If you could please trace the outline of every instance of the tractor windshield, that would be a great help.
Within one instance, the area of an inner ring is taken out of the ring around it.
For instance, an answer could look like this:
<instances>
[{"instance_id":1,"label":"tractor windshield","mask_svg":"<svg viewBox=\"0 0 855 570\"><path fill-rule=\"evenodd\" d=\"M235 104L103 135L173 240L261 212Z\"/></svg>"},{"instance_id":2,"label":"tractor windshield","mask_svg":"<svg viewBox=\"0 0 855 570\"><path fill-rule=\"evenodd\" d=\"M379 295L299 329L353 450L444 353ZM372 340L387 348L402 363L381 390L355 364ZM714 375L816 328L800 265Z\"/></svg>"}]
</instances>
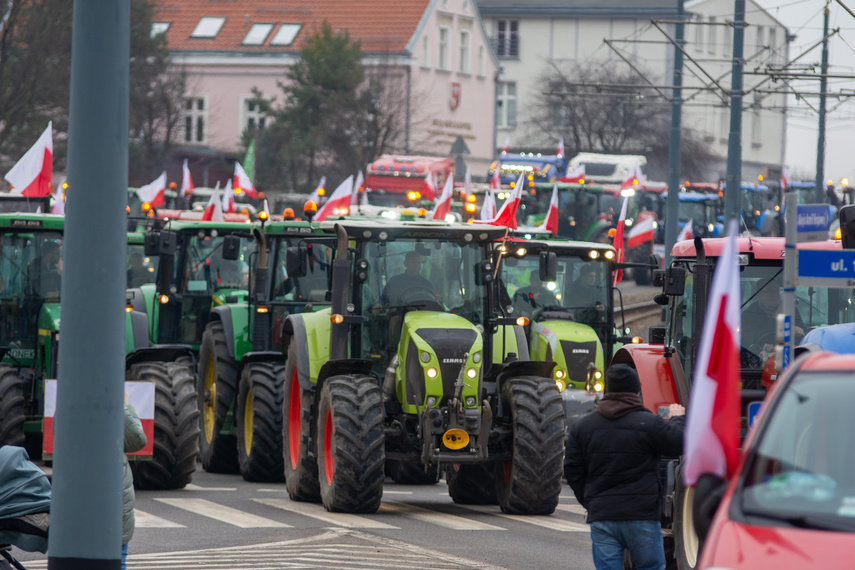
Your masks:
<instances>
[{"instance_id":1,"label":"tractor windshield","mask_svg":"<svg viewBox=\"0 0 855 570\"><path fill-rule=\"evenodd\" d=\"M189 239L186 258L187 276L185 282L185 291L193 293L212 293L220 289L246 289L248 285L249 257L254 249L254 243L252 239L247 237L240 237L240 248L237 259L232 260L223 258L223 235L194 235Z\"/></svg>"},{"instance_id":2,"label":"tractor windshield","mask_svg":"<svg viewBox=\"0 0 855 570\"><path fill-rule=\"evenodd\" d=\"M62 267L61 253L62 247L62 236L60 232L45 231L34 234L8 232L0 234L0 347L11 347L11 355L16 358L33 359L37 335L37 322L41 305L47 300L59 302Z\"/></svg>"},{"instance_id":3,"label":"tractor windshield","mask_svg":"<svg viewBox=\"0 0 855 570\"><path fill-rule=\"evenodd\" d=\"M135 288L148 283L155 283L159 258L158 256L150 256L146 255L142 244L128 244L127 249L127 288Z\"/></svg>"}]
</instances>

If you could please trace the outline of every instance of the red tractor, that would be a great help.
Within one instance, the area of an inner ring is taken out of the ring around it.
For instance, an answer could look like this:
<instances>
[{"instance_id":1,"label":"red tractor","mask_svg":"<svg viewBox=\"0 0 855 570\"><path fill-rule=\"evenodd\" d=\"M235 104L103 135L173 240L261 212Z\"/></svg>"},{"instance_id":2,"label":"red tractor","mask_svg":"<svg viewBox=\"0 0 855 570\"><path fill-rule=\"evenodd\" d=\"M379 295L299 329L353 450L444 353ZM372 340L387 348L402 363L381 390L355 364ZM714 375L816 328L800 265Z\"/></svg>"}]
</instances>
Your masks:
<instances>
[{"instance_id":1,"label":"red tractor","mask_svg":"<svg viewBox=\"0 0 855 570\"><path fill-rule=\"evenodd\" d=\"M664 413L673 402L687 407L692 390L691 380L704 321L715 263L725 248L726 239L718 238L699 239L679 242L672 248L672 265L655 276L664 289L655 299L667 307L665 327L652 327L649 332L650 343L625 345L616 352L611 363L627 363L637 369L642 385L642 398L646 407L655 413ZM736 246L740 256L740 288L742 313L740 363L741 392L744 418L743 436L748 426L748 403L763 400L767 389L775 379L776 314L781 312L784 250L784 239L768 237L738 237ZM692 518L692 497L695 489L683 487L680 475L680 457L663 461L662 472L663 481L662 524L666 548L669 566L682 570L696 568L699 541ZM836 289L816 287L796 287L796 309L793 321L796 344L810 330L824 325L855 322L855 296L852 289ZM840 250L842 245L837 240L798 244L799 249Z\"/></svg>"}]
</instances>

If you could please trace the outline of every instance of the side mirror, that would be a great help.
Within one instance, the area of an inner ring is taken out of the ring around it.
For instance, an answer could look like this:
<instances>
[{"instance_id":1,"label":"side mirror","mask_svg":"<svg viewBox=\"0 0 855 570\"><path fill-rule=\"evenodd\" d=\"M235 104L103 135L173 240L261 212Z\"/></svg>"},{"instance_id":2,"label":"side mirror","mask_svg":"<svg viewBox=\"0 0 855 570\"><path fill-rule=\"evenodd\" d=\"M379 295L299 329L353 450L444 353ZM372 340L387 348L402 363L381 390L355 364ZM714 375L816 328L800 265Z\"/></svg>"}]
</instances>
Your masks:
<instances>
[{"instance_id":1,"label":"side mirror","mask_svg":"<svg viewBox=\"0 0 855 570\"><path fill-rule=\"evenodd\" d=\"M548 251L542 251L539 255L540 259L539 268L539 272L540 280L544 282L554 282L557 278L557 257L556 253Z\"/></svg>"},{"instance_id":2,"label":"side mirror","mask_svg":"<svg viewBox=\"0 0 855 570\"><path fill-rule=\"evenodd\" d=\"M228 235L223 238L222 253L223 260L236 260L239 258L240 248L240 238L233 235Z\"/></svg>"},{"instance_id":3,"label":"side mirror","mask_svg":"<svg viewBox=\"0 0 855 570\"><path fill-rule=\"evenodd\" d=\"M674 266L668 268L665 272L663 287L663 294L670 296L683 296L685 289L685 278L686 270L681 267L672 267Z\"/></svg>"},{"instance_id":4,"label":"side mirror","mask_svg":"<svg viewBox=\"0 0 855 570\"><path fill-rule=\"evenodd\" d=\"M298 246L288 247L286 251L286 270L289 277L303 277L307 275L308 259L308 249L304 244Z\"/></svg>"},{"instance_id":5,"label":"side mirror","mask_svg":"<svg viewBox=\"0 0 855 570\"><path fill-rule=\"evenodd\" d=\"M660 288L664 287L665 277L665 270L652 270L652 285Z\"/></svg>"},{"instance_id":6,"label":"side mirror","mask_svg":"<svg viewBox=\"0 0 855 570\"><path fill-rule=\"evenodd\" d=\"M149 232L144 235L144 252L146 256L158 256L160 252L159 250L160 236L160 232Z\"/></svg>"},{"instance_id":7,"label":"side mirror","mask_svg":"<svg viewBox=\"0 0 855 570\"><path fill-rule=\"evenodd\" d=\"M169 231L151 232L151 234L146 235L145 250L146 255L169 256L174 256L177 244L177 233ZM149 253L151 247L152 252ZM152 240L150 244L150 239Z\"/></svg>"}]
</instances>

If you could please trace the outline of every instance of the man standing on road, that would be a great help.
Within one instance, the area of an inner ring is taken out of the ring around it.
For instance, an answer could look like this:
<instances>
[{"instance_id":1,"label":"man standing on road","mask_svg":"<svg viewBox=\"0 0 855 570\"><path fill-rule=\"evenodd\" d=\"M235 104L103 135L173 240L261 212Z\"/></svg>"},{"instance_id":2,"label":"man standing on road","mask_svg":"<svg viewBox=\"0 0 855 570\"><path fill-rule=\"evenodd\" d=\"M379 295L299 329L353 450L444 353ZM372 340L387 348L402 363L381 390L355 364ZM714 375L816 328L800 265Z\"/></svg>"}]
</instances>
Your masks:
<instances>
[{"instance_id":1,"label":"man standing on road","mask_svg":"<svg viewBox=\"0 0 855 570\"><path fill-rule=\"evenodd\" d=\"M596 410L573 424L566 448L564 468L566 478L580 504L587 509L587 521L591 527L593 560L598 570L622 570L624 549L628 550L638 570L665 570L665 558L659 511L660 492L657 471L662 456L679 456L683 450L684 408L677 403L669 407L670 422L644 408L640 395L641 389L637 372L627 364L614 364L607 370L605 393Z\"/></svg>"}]
</instances>

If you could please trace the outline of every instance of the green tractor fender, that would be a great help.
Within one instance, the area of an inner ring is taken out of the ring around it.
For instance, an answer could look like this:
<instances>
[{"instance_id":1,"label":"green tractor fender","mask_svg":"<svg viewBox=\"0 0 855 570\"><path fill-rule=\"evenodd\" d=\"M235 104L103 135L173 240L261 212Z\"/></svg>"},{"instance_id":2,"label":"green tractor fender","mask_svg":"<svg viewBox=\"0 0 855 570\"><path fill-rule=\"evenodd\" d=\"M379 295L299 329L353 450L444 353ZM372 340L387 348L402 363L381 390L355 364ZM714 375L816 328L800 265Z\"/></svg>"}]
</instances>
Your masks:
<instances>
[{"instance_id":1,"label":"green tractor fender","mask_svg":"<svg viewBox=\"0 0 855 570\"><path fill-rule=\"evenodd\" d=\"M125 325L125 353L126 355L139 348L145 348L149 346L148 325L148 315L140 311L135 310L126 312Z\"/></svg>"},{"instance_id":2,"label":"green tractor fender","mask_svg":"<svg viewBox=\"0 0 855 570\"><path fill-rule=\"evenodd\" d=\"M225 304L213 308L209 314L208 322L218 321L222 324L225 336L228 354L232 355L236 362L241 362L245 354L252 350L249 334L249 321L248 305L245 301L234 304Z\"/></svg>"},{"instance_id":3,"label":"green tractor fender","mask_svg":"<svg viewBox=\"0 0 855 570\"><path fill-rule=\"evenodd\" d=\"M579 322L560 320L550 320L532 323L530 354L533 359L543 361L554 361L556 365L555 371L566 373L567 383L584 390L587 379L589 363L593 363L597 370L604 371L604 351L597 333L589 326Z\"/></svg>"},{"instance_id":4,"label":"green tractor fender","mask_svg":"<svg viewBox=\"0 0 855 570\"><path fill-rule=\"evenodd\" d=\"M302 389L309 391L314 391L320 375L320 371L324 364L329 361L330 347L331 308L327 308L317 312L289 315L285 320L283 327L283 350L287 350L291 340L295 339L298 377Z\"/></svg>"},{"instance_id":5,"label":"green tractor fender","mask_svg":"<svg viewBox=\"0 0 855 570\"><path fill-rule=\"evenodd\" d=\"M611 243L611 240L608 235L608 231L611 227L610 224L602 220L598 220L591 225L591 226L583 237L582 241L605 243Z\"/></svg>"},{"instance_id":6,"label":"green tractor fender","mask_svg":"<svg viewBox=\"0 0 855 570\"><path fill-rule=\"evenodd\" d=\"M56 378L56 369L60 324L60 304L45 302L40 309L37 324L38 334L36 356L37 360L36 365L38 369L42 371L41 378Z\"/></svg>"},{"instance_id":7,"label":"green tractor fender","mask_svg":"<svg viewBox=\"0 0 855 570\"><path fill-rule=\"evenodd\" d=\"M498 363L503 361L509 354L514 353L519 360L530 360L530 353L524 328L516 325L510 326L505 325L497 327L496 331L493 335L493 362Z\"/></svg>"}]
</instances>

